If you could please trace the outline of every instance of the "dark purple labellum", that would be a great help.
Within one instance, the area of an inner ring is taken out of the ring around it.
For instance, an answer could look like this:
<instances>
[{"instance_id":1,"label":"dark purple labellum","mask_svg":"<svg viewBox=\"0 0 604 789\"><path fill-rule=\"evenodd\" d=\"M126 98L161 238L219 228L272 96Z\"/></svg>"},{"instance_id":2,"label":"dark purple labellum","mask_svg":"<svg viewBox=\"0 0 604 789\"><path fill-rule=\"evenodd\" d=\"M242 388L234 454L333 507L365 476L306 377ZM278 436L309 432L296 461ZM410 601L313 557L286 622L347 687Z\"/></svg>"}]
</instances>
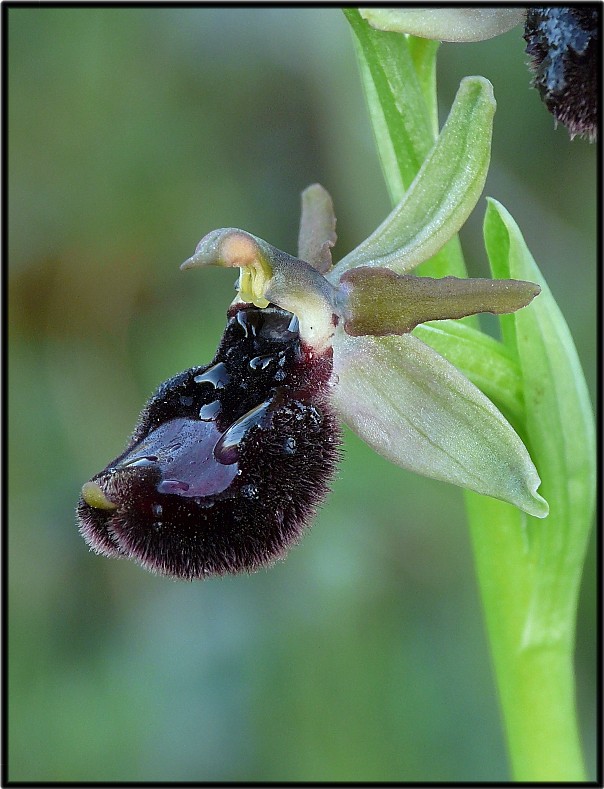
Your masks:
<instances>
[{"instance_id":1,"label":"dark purple labellum","mask_svg":"<svg viewBox=\"0 0 604 789\"><path fill-rule=\"evenodd\" d=\"M534 72L533 84L538 90L548 109L556 119L567 127L571 135L584 134L593 139L597 136L600 64L599 21L600 10L592 6L578 6L571 7L528 7L524 37L527 43L526 51L531 57L531 66Z\"/></svg>"},{"instance_id":2,"label":"dark purple labellum","mask_svg":"<svg viewBox=\"0 0 604 789\"><path fill-rule=\"evenodd\" d=\"M299 337L297 319L290 313L269 305L265 310L239 304L229 312L229 321L212 364L187 370L162 384L143 410L127 450L84 486L77 510L80 531L91 548L102 555L134 559L149 570L177 578L190 579L258 569L279 559L299 538L326 493L339 456L340 427L329 405L329 382L332 371L331 349L319 357L305 348Z\"/></svg>"}]
</instances>

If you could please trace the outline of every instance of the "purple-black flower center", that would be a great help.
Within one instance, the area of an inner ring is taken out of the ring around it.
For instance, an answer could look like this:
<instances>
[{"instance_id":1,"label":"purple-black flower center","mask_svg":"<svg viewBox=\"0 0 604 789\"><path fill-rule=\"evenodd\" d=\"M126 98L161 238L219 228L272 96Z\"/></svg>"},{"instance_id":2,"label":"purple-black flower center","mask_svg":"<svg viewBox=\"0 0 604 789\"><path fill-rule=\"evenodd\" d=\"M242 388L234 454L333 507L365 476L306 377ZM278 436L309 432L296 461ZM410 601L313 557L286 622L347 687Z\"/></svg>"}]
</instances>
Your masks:
<instances>
[{"instance_id":1,"label":"purple-black flower center","mask_svg":"<svg viewBox=\"0 0 604 789\"><path fill-rule=\"evenodd\" d=\"M85 490L78 506L81 531L92 549L107 555L132 557L148 568L167 575L189 578L253 569L276 560L296 540L326 492L338 458L339 428L328 401L332 362L331 349L317 355L300 340L297 317L272 305L264 309L239 304L231 309L225 333L211 365L192 368L163 383L144 408L127 450L87 483L96 493L91 497Z\"/></svg>"}]
</instances>

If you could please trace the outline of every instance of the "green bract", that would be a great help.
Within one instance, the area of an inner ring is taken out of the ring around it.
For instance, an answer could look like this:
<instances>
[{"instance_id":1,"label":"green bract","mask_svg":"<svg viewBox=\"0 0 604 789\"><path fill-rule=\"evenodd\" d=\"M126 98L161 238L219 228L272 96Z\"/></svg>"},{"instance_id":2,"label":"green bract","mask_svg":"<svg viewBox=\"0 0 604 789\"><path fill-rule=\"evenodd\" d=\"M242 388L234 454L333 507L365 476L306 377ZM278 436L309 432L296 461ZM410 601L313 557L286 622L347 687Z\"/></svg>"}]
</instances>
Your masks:
<instances>
[{"instance_id":1,"label":"green bract","mask_svg":"<svg viewBox=\"0 0 604 789\"><path fill-rule=\"evenodd\" d=\"M484 225L485 241L493 274L498 276L529 277L542 286L541 296L530 309L501 318L505 344L518 361L524 404L523 433L530 448L541 461L539 467L543 482L542 490L550 505L549 529L531 534L531 552L541 571L533 588L530 614L527 618L523 637L526 642L540 644L559 637L569 638L585 552L594 509L595 493L595 437L588 392L575 347L567 325L513 218L500 203L490 198Z\"/></svg>"}]
</instances>

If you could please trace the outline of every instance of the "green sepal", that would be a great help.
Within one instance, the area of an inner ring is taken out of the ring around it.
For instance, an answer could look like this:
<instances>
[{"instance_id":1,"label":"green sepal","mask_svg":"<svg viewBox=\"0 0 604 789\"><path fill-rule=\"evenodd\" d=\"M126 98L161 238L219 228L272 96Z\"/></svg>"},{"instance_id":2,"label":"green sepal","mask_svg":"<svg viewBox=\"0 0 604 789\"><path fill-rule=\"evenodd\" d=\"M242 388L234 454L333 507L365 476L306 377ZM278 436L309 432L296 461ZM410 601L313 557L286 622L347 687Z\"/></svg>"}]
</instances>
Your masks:
<instances>
[{"instance_id":1,"label":"green sepal","mask_svg":"<svg viewBox=\"0 0 604 789\"><path fill-rule=\"evenodd\" d=\"M343 9L353 31L360 71L384 176L393 206L401 200L437 138L439 128L436 83L436 59L439 42L375 30L362 18L357 9ZM466 270L459 238L453 237L439 252L421 264L421 275L438 277L447 275L465 276Z\"/></svg>"},{"instance_id":2,"label":"green sepal","mask_svg":"<svg viewBox=\"0 0 604 789\"><path fill-rule=\"evenodd\" d=\"M422 475L452 483L477 492L505 500L538 517L546 517L548 505L537 491L540 484L539 477L522 441L494 405L463 375L444 358L411 334L385 337L351 337L339 329L333 343L334 374L333 403L340 415L356 433L378 452L391 461Z\"/></svg>"},{"instance_id":3,"label":"green sepal","mask_svg":"<svg viewBox=\"0 0 604 789\"><path fill-rule=\"evenodd\" d=\"M402 200L373 234L338 263L328 275L333 283L348 269L358 266L378 266L390 268L399 273L406 273L433 255L456 234L475 206L484 185L489 164L492 123L496 106L490 82L482 77L469 77L462 80L448 119L437 141Z\"/></svg>"}]
</instances>

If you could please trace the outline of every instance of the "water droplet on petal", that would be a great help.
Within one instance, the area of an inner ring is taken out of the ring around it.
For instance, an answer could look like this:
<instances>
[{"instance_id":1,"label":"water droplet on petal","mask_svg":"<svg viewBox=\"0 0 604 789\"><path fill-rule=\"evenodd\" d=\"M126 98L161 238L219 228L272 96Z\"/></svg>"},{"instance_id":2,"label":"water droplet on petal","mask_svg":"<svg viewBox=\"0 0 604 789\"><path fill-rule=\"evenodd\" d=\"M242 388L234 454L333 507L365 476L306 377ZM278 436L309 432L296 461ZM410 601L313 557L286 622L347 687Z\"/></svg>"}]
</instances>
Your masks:
<instances>
[{"instance_id":1,"label":"water droplet on petal","mask_svg":"<svg viewBox=\"0 0 604 789\"><path fill-rule=\"evenodd\" d=\"M297 447L297 443L294 437L289 436L285 440L283 446L284 452L289 455L294 454Z\"/></svg>"},{"instance_id":2,"label":"water droplet on petal","mask_svg":"<svg viewBox=\"0 0 604 789\"><path fill-rule=\"evenodd\" d=\"M189 484L183 481L175 479L165 479L160 482L157 487L158 492L166 494L182 493L188 491L190 486Z\"/></svg>"},{"instance_id":3,"label":"water droplet on petal","mask_svg":"<svg viewBox=\"0 0 604 789\"><path fill-rule=\"evenodd\" d=\"M225 364L223 362L219 362L204 372L194 377L194 382L202 384L204 383L208 383L212 385L217 389L221 389L227 386L230 381L230 376Z\"/></svg>"},{"instance_id":4,"label":"water droplet on petal","mask_svg":"<svg viewBox=\"0 0 604 789\"><path fill-rule=\"evenodd\" d=\"M216 400L204 405L200 409L199 414L199 418L204 421L213 421L217 416L220 412L222 407L219 401Z\"/></svg>"},{"instance_id":5,"label":"water droplet on petal","mask_svg":"<svg viewBox=\"0 0 604 789\"><path fill-rule=\"evenodd\" d=\"M260 424L272 401L265 401L248 412L230 426L217 443L214 449L214 456L221 463L228 465L236 462L239 457L239 447L247 432L253 427Z\"/></svg>"},{"instance_id":6,"label":"water droplet on petal","mask_svg":"<svg viewBox=\"0 0 604 789\"><path fill-rule=\"evenodd\" d=\"M258 495L258 489L254 484L243 485L240 491L243 496L247 498L256 498Z\"/></svg>"},{"instance_id":7,"label":"water droplet on petal","mask_svg":"<svg viewBox=\"0 0 604 789\"><path fill-rule=\"evenodd\" d=\"M267 354L254 357L249 361L249 366L255 370L259 369L263 370L267 368L270 363L274 360L274 356L271 354Z\"/></svg>"},{"instance_id":8,"label":"water droplet on petal","mask_svg":"<svg viewBox=\"0 0 604 789\"><path fill-rule=\"evenodd\" d=\"M257 310L239 310L236 315L237 324L242 328L245 338L257 336L257 328L260 322L259 319L259 315Z\"/></svg>"},{"instance_id":9,"label":"water droplet on petal","mask_svg":"<svg viewBox=\"0 0 604 789\"><path fill-rule=\"evenodd\" d=\"M123 461L117 466L118 468L151 466L156 464L158 460L158 457L154 455L143 455L128 458Z\"/></svg>"}]
</instances>

